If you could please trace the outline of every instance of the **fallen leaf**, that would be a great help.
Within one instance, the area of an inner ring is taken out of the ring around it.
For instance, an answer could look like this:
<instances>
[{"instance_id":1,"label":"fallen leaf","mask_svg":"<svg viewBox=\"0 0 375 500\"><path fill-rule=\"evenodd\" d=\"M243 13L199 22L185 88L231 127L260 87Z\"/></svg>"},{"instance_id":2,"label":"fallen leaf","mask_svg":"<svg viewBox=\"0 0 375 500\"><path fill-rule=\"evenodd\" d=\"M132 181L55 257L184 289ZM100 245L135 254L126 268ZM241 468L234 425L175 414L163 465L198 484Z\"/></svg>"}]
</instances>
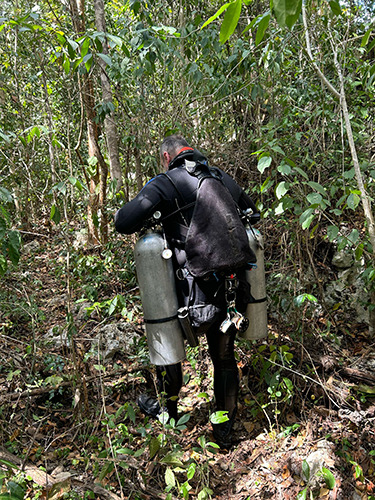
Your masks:
<instances>
[{"instance_id":1,"label":"fallen leaf","mask_svg":"<svg viewBox=\"0 0 375 500\"><path fill-rule=\"evenodd\" d=\"M243 422L243 424L247 432L250 433L254 430L255 426L253 422Z\"/></svg>"},{"instance_id":2,"label":"fallen leaf","mask_svg":"<svg viewBox=\"0 0 375 500\"><path fill-rule=\"evenodd\" d=\"M290 476L290 472L287 466L285 464L283 467L282 477L284 480L288 478Z\"/></svg>"},{"instance_id":3,"label":"fallen leaf","mask_svg":"<svg viewBox=\"0 0 375 500\"><path fill-rule=\"evenodd\" d=\"M319 498L323 499L327 499L329 498L329 494L330 490L324 487L322 487L321 489L320 487Z\"/></svg>"}]
</instances>

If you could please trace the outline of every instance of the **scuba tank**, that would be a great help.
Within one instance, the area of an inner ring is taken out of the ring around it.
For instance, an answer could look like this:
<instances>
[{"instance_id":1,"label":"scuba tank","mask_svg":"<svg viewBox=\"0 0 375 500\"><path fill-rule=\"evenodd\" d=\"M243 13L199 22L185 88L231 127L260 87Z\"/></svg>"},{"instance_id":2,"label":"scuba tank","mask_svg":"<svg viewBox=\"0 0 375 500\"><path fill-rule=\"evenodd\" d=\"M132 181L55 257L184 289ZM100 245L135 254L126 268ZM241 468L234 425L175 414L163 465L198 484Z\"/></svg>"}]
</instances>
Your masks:
<instances>
[{"instance_id":1,"label":"scuba tank","mask_svg":"<svg viewBox=\"0 0 375 500\"><path fill-rule=\"evenodd\" d=\"M164 237L154 229L148 229L144 235L140 237L135 246L134 251L137 275L144 315L150 358L151 363L159 366L176 364L186 358L183 335L178 317L178 305L172 261L172 252L167 246Z\"/></svg>"},{"instance_id":2,"label":"scuba tank","mask_svg":"<svg viewBox=\"0 0 375 500\"><path fill-rule=\"evenodd\" d=\"M255 229L249 224L246 229L250 247L255 254L257 259L256 264L246 271L246 280L250 284L252 300L247 306L245 315L249 320L249 326L246 331L239 335L244 338L250 340L255 339L259 339L267 337L268 330L267 323L267 305L266 288L264 264L264 247L263 238L259 230ZM258 214L253 214L259 216Z\"/></svg>"}]
</instances>

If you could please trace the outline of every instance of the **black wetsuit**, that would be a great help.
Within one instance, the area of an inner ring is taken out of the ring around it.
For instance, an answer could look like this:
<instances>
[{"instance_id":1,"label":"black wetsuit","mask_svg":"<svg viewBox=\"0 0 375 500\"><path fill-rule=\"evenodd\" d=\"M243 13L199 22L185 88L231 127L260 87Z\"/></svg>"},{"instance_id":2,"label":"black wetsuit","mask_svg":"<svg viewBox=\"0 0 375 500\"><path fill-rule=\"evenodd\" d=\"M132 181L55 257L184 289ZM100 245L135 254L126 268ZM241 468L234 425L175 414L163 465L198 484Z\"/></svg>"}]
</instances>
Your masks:
<instances>
[{"instance_id":1,"label":"black wetsuit","mask_svg":"<svg viewBox=\"0 0 375 500\"><path fill-rule=\"evenodd\" d=\"M164 230L169 244L174 252L174 264L178 267L183 267L185 263L185 255L181 238L181 226L189 225L193 211L193 203L196 198L198 180L183 168L179 168L184 164L185 159L195 161L206 162L206 158L198 151L191 148L186 148L176 156L169 165L168 176L160 174L147 183L136 197L120 209L115 216L115 225L118 232L126 234L130 234L140 230L146 220L150 218L156 211L160 211ZM206 333L210 355L214 366L214 391L217 410L227 410L230 417L234 416L237 404L238 386L238 369L234 354L234 345L235 333L227 334L220 332L219 327L226 315L226 309L223 308L222 314L208 329ZM162 367L157 367L157 371L160 390L166 393L168 410L173 417L177 415L177 397L182 385L182 377L181 364ZM250 208L255 212L256 208L252 200L238 185L230 176L220 170L224 182L239 207L244 210ZM185 285L177 280L176 284L182 288ZM190 208L181 210L185 205Z\"/></svg>"}]
</instances>

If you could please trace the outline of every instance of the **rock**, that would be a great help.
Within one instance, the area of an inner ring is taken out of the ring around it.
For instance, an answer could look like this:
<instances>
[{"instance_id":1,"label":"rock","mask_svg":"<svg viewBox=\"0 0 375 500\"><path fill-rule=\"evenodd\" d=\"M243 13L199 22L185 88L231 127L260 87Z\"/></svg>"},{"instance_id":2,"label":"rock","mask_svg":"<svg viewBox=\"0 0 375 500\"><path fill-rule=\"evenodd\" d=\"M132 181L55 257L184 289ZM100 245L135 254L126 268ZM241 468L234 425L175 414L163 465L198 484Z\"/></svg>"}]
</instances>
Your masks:
<instances>
[{"instance_id":1,"label":"rock","mask_svg":"<svg viewBox=\"0 0 375 500\"><path fill-rule=\"evenodd\" d=\"M92 306L92 302L88 302L84 301L86 302L81 302L78 304L76 304L75 313L77 313L76 320L79 321L84 321L88 319L89 315L89 314L86 309L91 306Z\"/></svg>"},{"instance_id":2,"label":"rock","mask_svg":"<svg viewBox=\"0 0 375 500\"><path fill-rule=\"evenodd\" d=\"M123 351L128 353L132 351L133 349L134 340L139 338L139 334L136 332L131 324L127 322L121 322L113 324L109 324L101 327L93 342L92 348L89 350L96 354L99 350L101 361L108 361L112 359L117 352Z\"/></svg>"},{"instance_id":3,"label":"rock","mask_svg":"<svg viewBox=\"0 0 375 500\"><path fill-rule=\"evenodd\" d=\"M68 295L66 294L62 294L60 295L54 296L53 298L49 300L48 304L47 304L49 308L55 309L56 308L65 306L65 302L66 303L68 299Z\"/></svg>"},{"instance_id":4,"label":"rock","mask_svg":"<svg viewBox=\"0 0 375 500\"><path fill-rule=\"evenodd\" d=\"M38 240L35 239L30 242L23 245L23 252L24 254L28 254L36 252L40 248L40 244Z\"/></svg>"},{"instance_id":5,"label":"rock","mask_svg":"<svg viewBox=\"0 0 375 500\"><path fill-rule=\"evenodd\" d=\"M88 242L88 238L87 229L81 229L81 230L75 233L74 235L73 248L77 251L87 247Z\"/></svg>"},{"instance_id":6,"label":"rock","mask_svg":"<svg viewBox=\"0 0 375 500\"><path fill-rule=\"evenodd\" d=\"M351 267L352 267L354 260L353 254L349 253L348 253L344 250L340 250L342 251L337 251L334 255L332 259L332 264L336 267L340 269L347 269Z\"/></svg>"},{"instance_id":7,"label":"rock","mask_svg":"<svg viewBox=\"0 0 375 500\"><path fill-rule=\"evenodd\" d=\"M366 293L365 285L360 275L363 270L362 264L354 263L353 258L351 268L341 269L338 273L338 279L327 284L325 288L324 298L326 305L332 308L336 308L339 303L340 309L355 315L355 318L358 323L369 323L369 312L366 305L369 300L368 292Z\"/></svg>"},{"instance_id":8,"label":"rock","mask_svg":"<svg viewBox=\"0 0 375 500\"><path fill-rule=\"evenodd\" d=\"M352 496L352 500L363 500L363 496L359 493L360 492L354 491Z\"/></svg>"},{"instance_id":9,"label":"rock","mask_svg":"<svg viewBox=\"0 0 375 500\"><path fill-rule=\"evenodd\" d=\"M306 458L306 462L308 463L310 471L309 478L305 476L304 472L302 470L301 476L303 479L305 481L313 488L317 487L321 482L321 478L317 474L320 469L324 466L328 468L329 467L334 465L334 460L332 457L334 454L334 444L322 439L317 445L317 450L313 452Z\"/></svg>"},{"instance_id":10,"label":"rock","mask_svg":"<svg viewBox=\"0 0 375 500\"><path fill-rule=\"evenodd\" d=\"M68 337L67 329L59 326L55 326L51 328L50 328L45 336L45 340L49 343L53 344L55 348L68 347L70 346L70 341Z\"/></svg>"}]
</instances>

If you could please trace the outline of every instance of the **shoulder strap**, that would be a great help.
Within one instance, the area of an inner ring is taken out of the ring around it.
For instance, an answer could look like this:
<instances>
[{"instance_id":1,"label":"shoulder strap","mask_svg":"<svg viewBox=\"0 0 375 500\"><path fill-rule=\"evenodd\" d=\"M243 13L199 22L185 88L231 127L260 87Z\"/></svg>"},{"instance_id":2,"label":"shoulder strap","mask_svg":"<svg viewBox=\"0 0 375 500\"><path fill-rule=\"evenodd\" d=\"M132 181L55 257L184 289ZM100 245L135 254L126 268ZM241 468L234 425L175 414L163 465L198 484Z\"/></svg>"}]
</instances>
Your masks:
<instances>
[{"instance_id":1,"label":"shoulder strap","mask_svg":"<svg viewBox=\"0 0 375 500\"><path fill-rule=\"evenodd\" d=\"M214 178L220 181L224 185L221 173L217 168L209 167L207 163L185 160L184 165L178 168L183 168L191 175L198 179L198 189L204 179L209 178ZM173 212L162 218L161 222L174 215L188 209L195 205L196 201L188 203L183 206L178 208ZM182 200L185 202L184 198L181 192L176 183L167 172L163 172L165 173L159 174L166 177L171 183Z\"/></svg>"}]
</instances>

